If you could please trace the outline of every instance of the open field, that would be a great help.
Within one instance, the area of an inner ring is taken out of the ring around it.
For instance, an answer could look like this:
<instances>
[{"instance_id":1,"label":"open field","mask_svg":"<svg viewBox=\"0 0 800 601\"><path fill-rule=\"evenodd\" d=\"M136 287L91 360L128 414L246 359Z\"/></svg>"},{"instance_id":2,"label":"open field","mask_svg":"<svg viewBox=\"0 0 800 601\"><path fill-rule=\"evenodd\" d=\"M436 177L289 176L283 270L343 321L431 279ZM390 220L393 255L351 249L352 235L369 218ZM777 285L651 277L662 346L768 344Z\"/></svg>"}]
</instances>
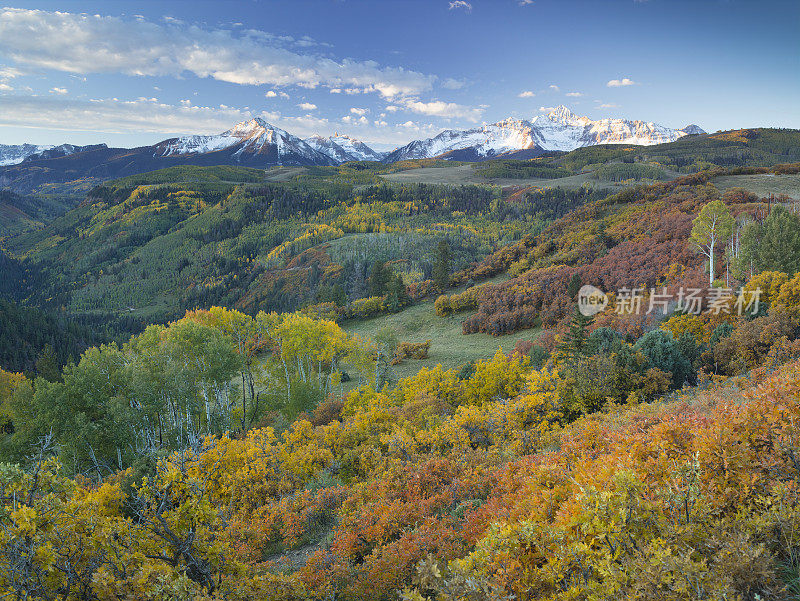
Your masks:
<instances>
[{"instance_id":1,"label":"open field","mask_svg":"<svg viewBox=\"0 0 800 601\"><path fill-rule=\"evenodd\" d=\"M342 323L343 329L363 337L373 337L380 328L389 327L395 331L399 341L416 342L432 341L428 359L424 360L408 359L393 367L398 379L409 377L415 374L423 367L431 368L440 363L447 370L478 359L491 358L500 346L506 352L510 352L518 340L533 340L539 333L540 329L530 329L499 337L494 337L483 333L466 335L462 334L462 323L468 312L440 318L434 314L433 302L429 301L410 307L399 313L370 319Z\"/></svg>"},{"instance_id":2,"label":"open field","mask_svg":"<svg viewBox=\"0 0 800 601\"><path fill-rule=\"evenodd\" d=\"M757 175L738 175L717 177L713 180L713 184L720 190L727 190L734 187L740 187L766 198L769 194L785 194L795 200L800 200L800 175L789 175L759 174Z\"/></svg>"},{"instance_id":3,"label":"open field","mask_svg":"<svg viewBox=\"0 0 800 601\"><path fill-rule=\"evenodd\" d=\"M307 170L303 167L299 167L279 166L277 167L272 167L266 170L265 181L274 182L283 182L291 180L295 176Z\"/></svg>"},{"instance_id":4,"label":"open field","mask_svg":"<svg viewBox=\"0 0 800 601\"><path fill-rule=\"evenodd\" d=\"M454 185L475 184L496 185L501 187L512 186L528 186L539 185L545 187L578 187L586 182L600 184L595 180L591 180L588 174L582 174L556 179L534 178L483 178L474 168L473 164L450 167L426 167L388 174L381 175L381 177L389 181L403 183L448 184Z\"/></svg>"},{"instance_id":5,"label":"open field","mask_svg":"<svg viewBox=\"0 0 800 601\"><path fill-rule=\"evenodd\" d=\"M484 178L474 168L477 163L446 167L426 167L394 173L380 175L383 179L398 183L414 183L455 185L476 184L493 185L501 187L521 187L536 186L544 188L554 188L575 189L585 185L596 188L614 191L625 187L631 184L592 178L590 171L560 178ZM671 178L680 175L667 170Z\"/></svg>"}]
</instances>

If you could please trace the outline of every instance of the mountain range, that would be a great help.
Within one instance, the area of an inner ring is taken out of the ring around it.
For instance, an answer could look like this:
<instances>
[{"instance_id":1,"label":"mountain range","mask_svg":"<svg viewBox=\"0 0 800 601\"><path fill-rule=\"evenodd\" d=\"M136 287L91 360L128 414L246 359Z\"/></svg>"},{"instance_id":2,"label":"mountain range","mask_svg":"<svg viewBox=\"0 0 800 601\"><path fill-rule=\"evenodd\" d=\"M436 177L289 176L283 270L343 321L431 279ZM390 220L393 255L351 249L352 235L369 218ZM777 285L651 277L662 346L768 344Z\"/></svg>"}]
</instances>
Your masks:
<instances>
[{"instance_id":1,"label":"mountain range","mask_svg":"<svg viewBox=\"0 0 800 601\"><path fill-rule=\"evenodd\" d=\"M549 151L569 151L581 147L602 144L625 144L648 145L674 141L686 135L706 133L695 124L676 130L650 122L615 119L592 120L584 116L577 116L563 105L530 120L509 118L496 123L465 130L446 130L431 138L413 141L388 153L378 152L359 140L338 133L329 137L316 136L302 139L259 118L243 121L219 135L192 135L168 139L154 145L135 148L110 148L104 144L85 146L0 145L0 187L8 187L21 192L29 192L44 183L61 183L87 178L106 179L135 174L180 164L197 165L238 165L256 167L276 165L303 166L332 166L351 161L382 161L389 163L402 160L440 157L453 160L476 161L494 158L531 158Z\"/></svg>"},{"instance_id":2,"label":"mountain range","mask_svg":"<svg viewBox=\"0 0 800 601\"><path fill-rule=\"evenodd\" d=\"M603 144L620 144L651 145L674 141L686 135L706 133L694 124L679 130L669 128L650 122L615 119L592 120L584 116L577 116L563 105L531 120L510 118L496 123L467 130L446 130L432 138L414 141L389 153L383 160L390 162L411 159L439 157L470 161L501 157L514 158L530 158L548 151L570 151L581 147Z\"/></svg>"},{"instance_id":3,"label":"mountain range","mask_svg":"<svg viewBox=\"0 0 800 601\"><path fill-rule=\"evenodd\" d=\"M20 145L8 145L0 144L0 166L5 166L17 164L29 158L48 159L75 153L90 147L85 146L77 146L70 144L63 144L58 146L52 145L37 145L25 143Z\"/></svg>"}]
</instances>

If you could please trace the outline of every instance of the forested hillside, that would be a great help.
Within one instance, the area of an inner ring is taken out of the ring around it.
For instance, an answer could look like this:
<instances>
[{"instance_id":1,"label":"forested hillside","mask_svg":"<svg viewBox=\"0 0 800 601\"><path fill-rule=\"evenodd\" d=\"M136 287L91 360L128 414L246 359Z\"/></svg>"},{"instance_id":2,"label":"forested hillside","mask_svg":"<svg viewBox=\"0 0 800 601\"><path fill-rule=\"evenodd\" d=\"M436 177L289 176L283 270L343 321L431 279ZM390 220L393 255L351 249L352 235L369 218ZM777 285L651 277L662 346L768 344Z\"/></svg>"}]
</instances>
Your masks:
<instances>
[{"instance_id":1,"label":"forested hillside","mask_svg":"<svg viewBox=\"0 0 800 601\"><path fill-rule=\"evenodd\" d=\"M390 262L407 287L431 279L437 241L447 238L454 268L462 268L500 246L542 229L548 217L565 201L574 205L600 195L588 189L571 192L545 191L525 204L503 202L500 191L486 187L402 186L375 185L358 187L321 177L307 182L251 183L242 180L252 174L238 172L200 181L183 175L183 183L137 183L144 178L117 181L92 190L82 205L41 230L7 240L8 250L23 259L37 283L20 298L42 306L63 307L72 312L100 311L113 312L127 311L154 321L167 319L188 308L218 303L253 310L290 309L321 301L346 302L386 292L370 288L368 280L376 262ZM170 171L159 175L159 181L171 181Z\"/></svg>"},{"instance_id":2,"label":"forested hillside","mask_svg":"<svg viewBox=\"0 0 800 601\"><path fill-rule=\"evenodd\" d=\"M794 599L800 592L798 473L800 392L800 213L794 192L800 164L775 161L777 144L764 129L758 138L704 137L702 150L723 158L748 146L745 163L696 170L704 154L680 165L678 149L660 164L651 154L626 163L627 149L592 149L525 162L486 162L480 168L560 179L564 171L597 173L615 186L395 184L381 179L386 168L369 163L268 172L240 167L178 167L106 182L90 191L80 205L43 226L3 239L0 269L0 323L0 590L10 598L63 599L477 600L488 599ZM732 184L779 179L787 191L765 196ZM437 339L440 323L454 324L459 332ZM431 362L449 344L447 367ZM396 168L447 168L435 162Z\"/></svg>"},{"instance_id":3,"label":"forested hillside","mask_svg":"<svg viewBox=\"0 0 800 601\"><path fill-rule=\"evenodd\" d=\"M701 342L710 323L677 317L684 330L676 343L669 322L635 342L608 328L565 337L545 367L536 369L524 354L498 355L462 371L426 370L391 387L375 390L373 370L381 349L349 336L333 323L298 315L259 314L254 320L223 309L193 313L165 328L155 325L125 345L91 350L56 383L0 372L5 429L2 453L14 462L1 473L6 510L0 556L30 559L6 563L0 582L12 595L34 580L41 599L74 586L92 599L157 598L292 599L631 598L696 599L700 587L709 598L795 598L798 569L794 539L798 524L796 449L799 393L797 279L770 273L758 277L775 295L765 317L724 319L707 342ZM741 375L728 379L698 369L708 352ZM364 384L342 398L339 394L345 370ZM692 377L702 385L657 398ZM692 345L705 351L693 360Z\"/></svg>"}]
</instances>

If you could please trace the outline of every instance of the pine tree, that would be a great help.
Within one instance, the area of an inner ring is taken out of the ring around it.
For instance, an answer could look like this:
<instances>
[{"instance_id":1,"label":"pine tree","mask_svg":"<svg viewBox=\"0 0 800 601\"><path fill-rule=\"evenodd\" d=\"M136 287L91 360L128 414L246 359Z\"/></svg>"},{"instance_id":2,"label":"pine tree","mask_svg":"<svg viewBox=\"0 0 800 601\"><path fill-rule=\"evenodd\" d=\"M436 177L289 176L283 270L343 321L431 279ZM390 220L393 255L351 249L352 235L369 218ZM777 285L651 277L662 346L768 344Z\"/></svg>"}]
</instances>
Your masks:
<instances>
[{"instance_id":1,"label":"pine tree","mask_svg":"<svg viewBox=\"0 0 800 601\"><path fill-rule=\"evenodd\" d=\"M398 311L403 307L409 304L411 300L406 290L406 287L401 276L399 274L391 279L388 285L387 291L388 293L388 303L390 311L394 312Z\"/></svg>"},{"instance_id":2,"label":"pine tree","mask_svg":"<svg viewBox=\"0 0 800 601\"><path fill-rule=\"evenodd\" d=\"M571 364L585 352L589 335L588 329L594 321L594 316L587 316L582 313L576 308L572 316L568 332L561 341L557 349L557 353L567 358Z\"/></svg>"},{"instance_id":3,"label":"pine tree","mask_svg":"<svg viewBox=\"0 0 800 601\"><path fill-rule=\"evenodd\" d=\"M446 240L441 240L437 247L437 254L432 276L434 284L438 291L442 292L448 288L450 283L451 251L449 244Z\"/></svg>"},{"instance_id":4,"label":"pine tree","mask_svg":"<svg viewBox=\"0 0 800 601\"><path fill-rule=\"evenodd\" d=\"M576 299L582 284L581 276L577 273L575 273L570 280L567 291L570 298Z\"/></svg>"},{"instance_id":5,"label":"pine tree","mask_svg":"<svg viewBox=\"0 0 800 601\"><path fill-rule=\"evenodd\" d=\"M381 296L386 294L393 276L391 268L384 262L380 261L376 261L373 265L372 271L369 280L369 292L371 296Z\"/></svg>"},{"instance_id":6,"label":"pine tree","mask_svg":"<svg viewBox=\"0 0 800 601\"><path fill-rule=\"evenodd\" d=\"M36 369L37 375L44 378L49 381L56 382L61 380L61 370L57 355L52 345L48 343L42 350L39 355L36 362Z\"/></svg>"}]
</instances>

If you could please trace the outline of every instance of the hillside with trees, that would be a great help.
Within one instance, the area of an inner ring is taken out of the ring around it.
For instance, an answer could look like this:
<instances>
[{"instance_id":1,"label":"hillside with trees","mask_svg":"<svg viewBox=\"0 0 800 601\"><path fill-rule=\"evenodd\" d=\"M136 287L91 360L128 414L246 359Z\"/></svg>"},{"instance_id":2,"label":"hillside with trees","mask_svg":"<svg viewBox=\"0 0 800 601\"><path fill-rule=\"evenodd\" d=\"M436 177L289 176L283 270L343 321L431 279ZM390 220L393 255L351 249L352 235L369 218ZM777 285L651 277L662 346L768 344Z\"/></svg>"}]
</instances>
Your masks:
<instances>
[{"instance_id":1,"label":"hillside with trees","mask_svg":"<svg viewBox=\"0 0 800 601\"><path fill-rule=\"evenodd\" d=\"M619 190L591 187L394 184L381 180L373 163L301 169L278 179L245 167L178 167L106 182L93 188L78 206L40 226L3 239L0 317L0 592L12 599L480 600L485 599L794 599L799 594L800 214L793 198L715 186L718 177L800 175L800 163L761 163L793 149L765 130L755 139L739 133L701 137L703 151L722 157L747 145L744 165L679 166L680 145L668 162L606 160L607 175L626 178ZM445 366L431 362L445 342L430 335L437 323L455 324L464 360ZM577 172L615 149L596 148L542 159ZM506 160L481 168L527 172ZM603 303L587 312L588 285ZM666 180L645 166L687 174Z\"/></svg>"}]
</instances>

